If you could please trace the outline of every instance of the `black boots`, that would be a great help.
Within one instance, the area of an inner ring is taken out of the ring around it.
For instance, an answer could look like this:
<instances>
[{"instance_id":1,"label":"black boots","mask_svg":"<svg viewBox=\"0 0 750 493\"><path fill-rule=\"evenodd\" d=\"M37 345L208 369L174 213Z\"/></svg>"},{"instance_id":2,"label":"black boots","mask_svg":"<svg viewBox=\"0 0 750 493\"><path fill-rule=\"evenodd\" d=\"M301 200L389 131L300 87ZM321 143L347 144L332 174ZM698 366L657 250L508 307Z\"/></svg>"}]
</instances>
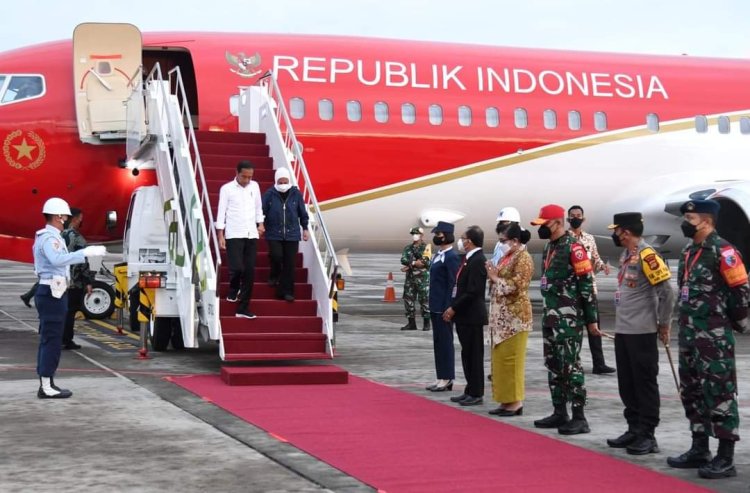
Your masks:
<instances>
[{"instance_id":1,"label":"black boots","mask_svg":"<svg viewBox=\"0 0 750 493\"><path fill-rule=\"evenodd\" d=\"M710 462L700 467L698 471L698 475L703 478L710 479L717 479L736 476L737 474L733 461L734 451L734 441L724 439L720 439L717 454Z\"/></svg>"},{"instance_id":2,"label":"black boots","mask_svg":"<svg viewBox=\"0 0 750 493\"><path fill-rule=\"evenodd\" d=\"M626 452L631 455L645 455L651 453L658 453L659 451L658 445L652 430L651 432L644 432L638 433L635 440L626 446Z\"/></svg>"},{"instance_id":3,"label":"black boots","mask_svg":"<svg viewBox=\"0 0 750 493\"><path fill-rule=\"evenodd\" d=\"M572 435L585 433L589 433L590 429L584 415L583 406L572 406L572 419L558 428L558 432L563 435Z\"/></svg>"},{"instance_id":4,"label":"black boots","mask_svg":"<svg viewBox=\"0 0 750 493\"><path fill-rule=\"evenodd\" d=\"M431 329L431 325L430 318L428 317L424 317L423 320L423 331L430 331Z\"/></svg>"},{"instance_id":5,"label":"black boots","mask_svg":"<svg viewBox=\"0 0 750 493\"><path fill-rule=\"evenodd\" d=\"M569 422L569 418L566 405L561 405L555 406L553 414L545 418L534 421L534 426L538 428L557 428Z\"/></svg>"},{"instance_id":6,"label":"black boots","mask_svg":"<svg viewBox=\"0 0 750 493\"><path fill-rule=\"evenodd\" d=\"M618 437L613 439L607 439L606 441L609 447L616 448L624 448L633 443L638 437L636 432L629 429L627 431Z\"/></svg>"},{"instance_id":7,"label":"black boots","mask_svg":"<svg viewBox=\"0 0 750 493\"><path fill-rule=\"evenodd\" d=\"M708 444L708 436L701 433L693 433L692 444L691 448L686 452L677 457L668 457L667 462L669 466L676 468L699 468L708 464L712 459Z\"/></svg>"},{"instance_id":8,"label":"black boots","mask_svg":"<svg viewBox=\"0 0 750 493\"><path fill-rule=\"evenodd\" d=\"M416 322L414 317L410 317L409 319L408 317L408 323L399 330L417 330Z\"/></svg>"}]
</instances>

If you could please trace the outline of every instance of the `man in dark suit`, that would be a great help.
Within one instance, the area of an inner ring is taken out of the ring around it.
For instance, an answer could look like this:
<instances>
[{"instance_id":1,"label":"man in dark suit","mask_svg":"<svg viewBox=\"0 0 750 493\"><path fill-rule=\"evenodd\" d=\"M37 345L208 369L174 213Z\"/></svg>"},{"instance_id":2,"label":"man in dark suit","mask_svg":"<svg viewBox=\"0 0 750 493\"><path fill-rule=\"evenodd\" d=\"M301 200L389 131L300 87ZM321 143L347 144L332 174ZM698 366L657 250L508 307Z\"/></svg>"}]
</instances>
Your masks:
<instances>
[{"instance_id":1,"label":"man in dark suit","mask_svg":"<svg viewBox=\"0 0 750 493\"><path fill-rule=\"evenodd\" d=\"M458 250L466 254L458 273L451 306L444 312L443 319L448 322L453 321L456 325L456 331L462 348L461 353L463 368L467 383L463 395L450 398L453 402L457 402L463 406L479 405L483 402L484 384L483 327L489 322L485 300L486 282L487 284L486 258L481 250L484 237L482 229L477 226L470 226L458 242Z\"/></svg>"}]
</instances>

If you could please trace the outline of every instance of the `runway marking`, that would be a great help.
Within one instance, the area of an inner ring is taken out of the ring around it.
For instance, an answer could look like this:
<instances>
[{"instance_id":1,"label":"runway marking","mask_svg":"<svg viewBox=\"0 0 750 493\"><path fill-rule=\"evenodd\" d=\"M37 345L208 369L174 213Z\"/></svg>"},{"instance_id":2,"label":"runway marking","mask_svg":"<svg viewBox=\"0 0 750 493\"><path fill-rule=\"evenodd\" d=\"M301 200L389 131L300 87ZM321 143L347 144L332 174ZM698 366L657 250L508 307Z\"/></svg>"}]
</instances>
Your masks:
<instances>
[{"instance_id":1,"label":"runway marking","mask_svg":"<svg viewBox=\"0 0 750 493\"><path fill-rule=\"evenodd\" d=\"M24 321L15 317L4 310L0 309L0 313L1 313L10 318L24 325L30 329L34 331L38 331L38 327L34 327L30 325Z\"/></svg>"},{"instance_id":2,"label":"runway marking","mask_svg":"<svg viewBox=\"0 0 750 493\"><path fill-rule=\"evenodd\" d=\"M140 337L132 333L125 331L121 334L118 327L108 323L101 320L87 320L90 322L100 326L114 332L119 336L124 336L135 340L140 342Z\"/></svg>"},{"instance_id":3,"label":"runway marking","mask_svg":"<svg viewBox=\"0 0 750 493\"><path fill-rule=\"evenodd\" d=\"M174 377L183 377L197 375L194 373L171 373L155 371L127 370L121 370L120 373L127 375L141 375L159 377L166 379L170 379ZM79 368L58 368L57 372L62 373L103 373L108 371L101 369ZM20 365L8 365L6 366L0 366L0 371L22 370L36 371L36 366ZM70 352L82 355L79 351L74 350ZM207 373L204 375L213 375L213 373Z\"/></svg>"}]
</instances>

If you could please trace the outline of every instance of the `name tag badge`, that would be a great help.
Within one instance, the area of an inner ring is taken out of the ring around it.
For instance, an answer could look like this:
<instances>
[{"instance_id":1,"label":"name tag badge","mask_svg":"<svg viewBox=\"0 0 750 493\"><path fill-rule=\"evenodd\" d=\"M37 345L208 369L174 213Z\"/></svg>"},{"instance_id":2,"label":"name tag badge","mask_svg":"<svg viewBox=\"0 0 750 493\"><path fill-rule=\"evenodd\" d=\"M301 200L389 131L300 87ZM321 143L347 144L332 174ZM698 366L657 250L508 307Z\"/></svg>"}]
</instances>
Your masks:
<instances>
[{"instance_id":1,"label":"name tag badge","mask_svg":"<svg viewBox=\"0 0 750 493\"><path fill-rule=\"evenodd\" d=\"M683 286L681 290L681 294L680 298L682 302L687 302L689 299L689 291L688 286Z\"/></svg>"},{"instance_id":2,"label":"name tag badge","mask_svg":"<svg viewBox=\"0 0 750 493\"><path fill-rule=\"evenodd\" d=\"M616 290L614 294L614 302L615 306L619 306L621 297L621 294L619 290Z\"/></svg>"},{"instance_id":3,"label":"name tag badge","mask_svg":"<svg viewBox=\"0 0 750 493\"><path fill-rule=\"evenodd\" d=\"M548 282L546 276L542 276L540 280L540 284L541 290L546 290L548 285Z\"/></svg>"},{"instance_id":4,"label":"name tag badge","mask_svg":"<svg viewBox=\"0 0 750 493\"><path fill-rule=\"evenodd\" d=\"M455 298L457 294L457 287L455 284L452 290L452 298Z\"/></svg>"}]
</instances>

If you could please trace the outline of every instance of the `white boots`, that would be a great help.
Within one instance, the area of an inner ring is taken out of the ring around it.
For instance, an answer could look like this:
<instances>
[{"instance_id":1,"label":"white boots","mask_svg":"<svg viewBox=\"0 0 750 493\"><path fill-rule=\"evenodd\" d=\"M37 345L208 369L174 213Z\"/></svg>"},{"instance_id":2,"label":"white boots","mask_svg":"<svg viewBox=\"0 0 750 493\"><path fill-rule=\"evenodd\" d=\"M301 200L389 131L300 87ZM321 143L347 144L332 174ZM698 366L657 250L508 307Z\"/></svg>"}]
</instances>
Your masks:
<instances>
[{"instance_id":1,"label":"white boots","mask_svg":"<svg viewBox=\"0 0 750 493\"><path fill-rule=\"evenodd\" d=\"M51 398L62 399L71 397L72 393L70 390L58 388L54 383L53 377L40 377L40 386L38 392L38 398L46 399Z\"/></svg>"}]
</instances>

